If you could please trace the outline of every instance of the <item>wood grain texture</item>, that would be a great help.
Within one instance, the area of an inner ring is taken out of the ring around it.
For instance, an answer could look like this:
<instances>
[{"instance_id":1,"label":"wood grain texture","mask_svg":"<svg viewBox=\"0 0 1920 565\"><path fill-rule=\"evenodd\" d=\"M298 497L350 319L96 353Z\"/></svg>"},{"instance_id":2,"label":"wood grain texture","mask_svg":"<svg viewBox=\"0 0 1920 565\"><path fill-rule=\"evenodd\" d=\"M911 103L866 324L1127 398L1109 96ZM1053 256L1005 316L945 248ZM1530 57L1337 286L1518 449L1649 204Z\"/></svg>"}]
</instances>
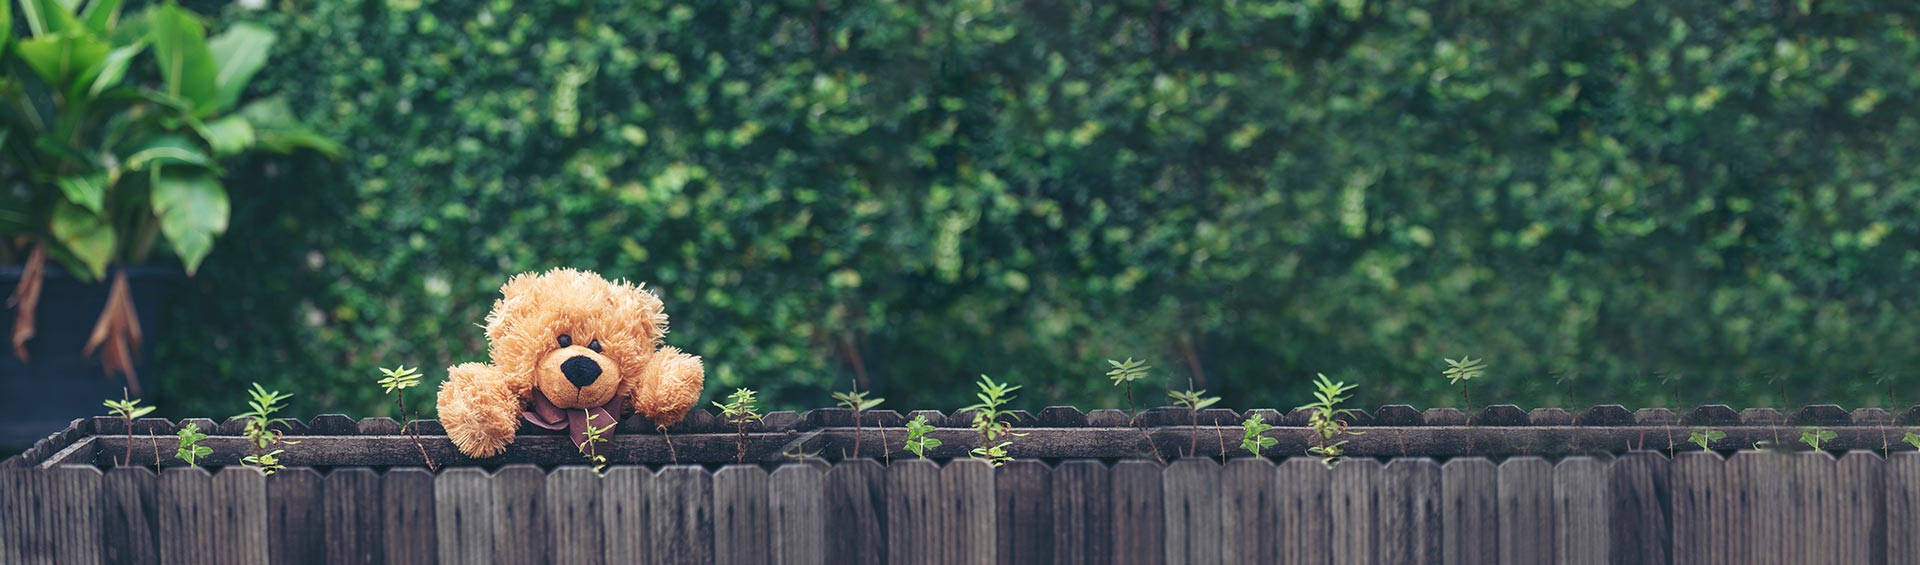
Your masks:
<instances>
[{"instance_id":1,"label":"wood grain texture","mask_svg":"<svg viewBox=\"0 0 1920 565\"><path fill-rule=\"evenodd\" d=\"M1163 476L1165 551L1165 561L1172 565L1222 563L1221 488L1221 465L1211 459L1183 458L1168 465Z\"/></svg>"},{"instance_id":2,"label":"wood grain texture","mask_svg":"<svg viewBox=\"0 0 1920 565\"><path fill-rule=\"evenodd\" d=\"M435 544L440 563L485 565L493 562L493 525L495 500L492 488L492 477L483 470L476 468L446 469L434 478L433 486L435 527L436 533Z\"/></svg>"},{"instance_id":3,"label":"wood grain texture","mask_svg":"<svg viewBox=\"0 0 1920 565\"><path fill-rule=\"evenodd\" d=\"M269 549L270 561L275 564L301 564L324 563L328 556L326 532L324 524L323 476L312 468L294 468L280 471L266 478Z\"/></svg>"},{"instance_id":4,"label":"wood grain texture","mask_svg":"<svg viewBox=\"0 0 1920 565\"><path fill-rule=\"evenodd\" d=\"M601 479L600 504L602 533L606 559L614 563L644 563L652 551L649 494L654 473L643 467L616 467L609 469Z\"/></svg>"},{"instance_id":5,"label":"wood grain texture","mask_svg":"<svg viewBox=\"0 0 1920 565\"><path fill-rule=\"evenodd\" d=\"M1726 541L1720 539L1727 528L1721 523L1715 509L1715 493L1725 490L1724 460L1717 453L1694 451L1675 454L1670 464L1671 482L1671 517L1673 562L1708 564L1720 559L1727 546Z\"/></svg>"},{"instance_id":6,"label":"wood grain texture","mask_svg":"<svg viewBox=\"0 0 1920 565\"><path fill-rule=\"evenodd\" d=\"M1243 536L1252 535L1261 544L1256 548L1250 546L1246 557L1264 562L1278 559L1285 562L1322 564L1333 562L1334 554L1332 499L1333 495L1333 470L1316 458L1295 457L1288 459L1266 474L1265 492L1270 494L1265 502L1241 500L1240 504L1252 504L1259 510L1255 513L1242 514L1241 519L1252 519L1251 523L1227 524L1228 532L1240 531ZM1267 524L1280 524L1279 532L1259 532ZM1231 463L1225 486L1234 486ZM1225 504L1230 508L1236 506L1230 491ZM1261 491L1246 491L1251 494Z\"/></svg>"},{"instance_id":7,"label":"wood grain texture","mask_svg":"<svg viewBox=\"0 0 1920 565\"><path fill-rule=\"evenodd\" d=\"M950 552L942 562L981 565L994 563L996 548L994 467L985 461L976 459L952 460L941 469L941 494L948 518L944 521L955 535L950 540L948 547Z\"/></svg>"},{"instance_id":8,"label":"wood grain texture","mask_svg":"<svg viewBox=\"0 0 1920 565\"><path fill-rule=\"evenodd\" d=\"M891 551L888 510L891 503L888 494L888 470L875 461L865 459L838 463L825 473L825 499L828 531L835 533L826 540L826 554L828 562L867 565L886 563Z\"/></svg>"},{"instance_id":9,"label":"wood grain texture","mask_svg":"<svg viewBox=\"0 0 1920 565\"><path fill-rule=\"evenodd\" d=\"M1053 549L1052 563L1077 565L1110 563L1113 559L1111 489L1107 465L1095 460L1064 461L1053 469L1051 476Z\"/></svg>"},{"instance_id":10,"label":"wood grain texture","mask_svg":"<svg viewBox=\"0 0 1920 565\"><path fill-rule=\"evenodd\" d=\"M715 563L713 514L711 506L713 482L712 475L697 465L672 465L662 468L650 482L648 494L649 535L652 549L648 556L655 563L704 565Z\"/></svg>"},{"instance_id":11,"label":"wood grain texture","mask_svg":"<svg viewBox=\"0 0 1920 565\"><path fill-rule=\"evenodd\" d=\"M716 558L719 563L759 564L770 563L772 558L772 532L769 518L770 478L766 471L756 466L742 465L729 465L714 473L713 486L714 545Z\"/></svg>"},{"instance_id":12,"label":"wood grain texture","mask_svg":"<svg viewBox=\"0 0 1920 565\"><path fill-rule=\"evenodd\" d=\"M1794 535L1789 526L1790 472L1790 459L1786 454L1748 451L1735 454L1723 467L1729 489L1737 489L1744 504L1744 513L1732 526L1749 537L1744 554L1745 562L1760 565L1786 565L1794 562L1788 555L1788 536Z\"/></svg>"},{"instance_id":13,"label":"wood grain texture","mask_svg":"<svg viewBox=\"0 0 1920 565\"><path fill-rule=\"evenodd\" d=\"M567 467L554 470L547 475L542 503L547 536L546 545L551 554L551 562L563 564L598 564L607 562L604 514L600 506L602 499L602 477L589 467Z\"/></svg>"},{"instance_id":14,"label":"wood grain texture","mask_svg":"<svg viewBox=\"0 0 1920 565\"><path fill-rule=\"evenodd\" d=\"M438 562L434 475L426 469L392 469L382 475L379 519L388 541L384 548L385 562L389 565L429 564Z\"/></svg>"},{"instance_id":15,"label":"wood grain texture","mask_svg":"<svg viewBox=\"0 0 1920 565\"><path fill-rule=\"evenodd\" d=\"M1442 476L1440 466L1428 458L1394 459L1382 471L1379 505L1380 561L1387 563L1424 564L1439 565L1443 559L1441 542L1442 524L1441 500Z\"/></svg>"},{"instance_id":16,"label":"wood grain texture","mask_svg":"<svg viewBox=\"0 0 1920 565\"><path fill-rule=\"evenodd\" d=\"M1499 558L1500 565L1522 565L1554 562L1556 537L1553 500L1554 466L1540 457L1520 457L1503 461L1498 468L1497 498Z\"/></svg>"},{"instance_id":17,"label":"wood grain texture","mask_svg":"<svg viewBox=\"0 0 1920 565\"><path fill-rule=\"evenodd\" d=\"M46 477L52 481L50 496L45 502L52 511L51 520L40 526L52 529L57 562L85 565L102 563L101 543L103 518L99 512L103 477L101 470L89 465L64 465L54 470Z\"/></svg>"},{"instance_id":18,"label":"wood grain texture","mask_svg":"<svg viewBox=\"0 0 1920 565\"><path fill-rule=\"evenodd\" d=\"M491 521L492 531L488 542L492 545L494 562L512 564L530 564L547 563L551 554L548 545L549 537L545 505L541 502L545 494L546 473L533 465L510 465L502 468L491 477L492 504L493 516Z\"/></svg>"},{"instance_id":19,"label":"wood grain texture","mask_svg":"<svg viewBox=\"0 0 1920 565\"><path fill-rule=\"evenodd\" d=\"M1221 492L1222 558L1230 563L1271 562L1280 559L1280 548L1289 543L1282 538L1295 533L1297 525L1283 521L1288 496L1300 491L1283 478L1274 463L1264 458L1237 458L1228 461L1221 470Z\"/></svg>"},{"instance_id":20,"label":"wood grain texture","mask_svg":"<svg viewBox=\"0 0 1920 565\"><path fill-rule=\"evenodd\" d=\"M1565 458L1555 466L1554 486L1555 540L1556 563L1563 565L1599 565L1613 562L1609 554L1611 521L1607 469L1611 461L1583 456Z\"/></svg>"},{"instance_id":21,"label":"wood grain texture","mask_svg":"<svg viewBox=\"0 0 1920 565\"><path fill-rule=\"evenodd\" d=\"M1887 543L1889 535L1887 517L1888 494L1886 490L1885 462L1880 455L1866 451L1854 451L1844 455L1834 465L1834 486L1836 490L1830 504L1835 520L1835 546L1830 554L1836 563L1857 563L1871 565L1885 565L1888 561Z\"/></svg>"},{"instance_id":22,"label":"wood grain texture","mask_svg":"<svg viewBox=\"0 0 1920 565\"><path fill-rule=\"evenodd\" d=\"M895 461L886 467L886 514L889 563L931 563L949 556L952 531L947 522L952 517L942 509L940 469L935 462L923 460Z\"/></svg>"},{"instance_id":23,"label":"wood grain texture","mask_svg":"<svg viewBox=\"0 0 1920 565\"><path fill-rule=\"evenodd\" d=\"M1151 461L1129 460L1115 463L1110 471L1110 494L1112 505L1112 549L1113 564L1156 564L1165 561L1166 543L1166 506L1163 488L1163 466Z\"/></svg>"},{"instance_id":24,"label":"wood grain texture","mask_svg":"<svg viewBox=\"0 0 1920 565\"><path fill-rule=\"evenodd\" d=\"M102 525L101 549L103 562L113 564L154 563L159 561L158 541L155 537L158 531L157 476L150 468L116 468L108 471L103 478L100 502ZM8 524L0 524L0 528L7 528Z\"/></svg>"},{"instance_id":25,"label":"wood grain texture","mask_svg":"<svg viewBox=\"0 0 1920 565\"><path fill-rule=\"evenodd\" d=\"M822 461L783 465L771 473L769 478L768 501L771 561L783 565L825 565L828 516L825 491L827 467Z\"/></svg>"},{"instance_id":26,"label":"wood grain texture","mask_svg":"<svg viewBox=\"0 0 1920 565\"><path fill-rule=\"evenodd\" d=\"M1380 523L1377 498L1381 495L1382 463L1373 459L1348 459L1335 467L1330 474L1329 511L1331 532L1329 539L1333 549L1331 562L1337 564L1370 565L1384 562L1379 560Z\"/></svg>"},{"instance_id":27,"label":"wood grain texture","mask_svg":"<svg viewBox=\"0 0 1920 565\"><path fill-rule=\"evenodd\" d=\"M1443 562L1452 565L1471 565L1497 562L1500 554L1500 524L1498 512L1499 476L1498 468L1489 460L1477 457L1449 459L1442 467L1442 540Z\"/></svg>"},{"instance_id":28,"label":"wood grain texture","mask_svg":"<svg viewBox=\"0 0 1920 565\"><path fill-rule=\"evenodd\" d=\"M1614 563L1629 563L1651 565L1663 565L1671 562L1670 481L1669 460L1658 452L1638 451L1626 454L1615 460L1607 475L1610 503L1610 556Z\"/></svg>"},{"instance_id":29,"label":"wood grain texture","mask_svg":"<svg viewBox=\"0 0 1920 565\"><path fill-rule=\"evenodd\" d=\"M371 469L361 467L337 468L323 477L322 509L325 552L328 563L339 565L374 564L383 563L385 557L383 523L379 520L381 503L381 477Z\"/></svg>"},{"instance_id":30,"label":"wood grain texture","mask_svg":"<svg viewBox=\"0 0 1920 565\"><path fill-rule=\"evenodd\" d=\"M1016 460L994 470L995 516L997 551L997 562L1028 563L1044 562L1052 559L1054 536L1052 469L1038 460Z\"/></svg>"},{"instance_id":31,"label":"wood grain texture","mask_svg":"<svg viewBox=\"0 0 1920 565\"><path fill-rule=\"evenodd\" d=\"M209 510L214 513L212 529L201 533L211 538L213 557L202 563L255 564L269 561L266 504L266 475L252 468L227 467L212 477L210 488L213 498Z\"/></svg>"},{"instance_id":32,"label":"wood grain texture","mask_svg":"<svg viewBox=\"0 0 1920 565\"><path fill-rule=\"evenodd\" d=\"M1888 534L1886 548L1888 563L1900 565L1920 565L1920 536L1911 535L1912 532L1920 532L1920 453L1902 452L1889 455L1884 464L1884 481L1887 529Z\"/></svg>"}]
</instances>

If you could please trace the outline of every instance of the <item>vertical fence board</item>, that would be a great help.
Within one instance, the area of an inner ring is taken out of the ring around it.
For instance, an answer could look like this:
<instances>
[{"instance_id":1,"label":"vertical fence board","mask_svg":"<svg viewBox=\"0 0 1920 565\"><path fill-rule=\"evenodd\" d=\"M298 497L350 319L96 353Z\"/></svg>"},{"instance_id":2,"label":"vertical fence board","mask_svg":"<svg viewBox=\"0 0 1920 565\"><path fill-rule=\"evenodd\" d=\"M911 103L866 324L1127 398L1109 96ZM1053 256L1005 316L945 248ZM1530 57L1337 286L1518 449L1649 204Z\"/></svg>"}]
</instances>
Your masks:
<instances>
[{"instance_id":1,"label":"vertical fence board","mask_svg":"<svg viewBox=\"0 0 1920 565\"><path fill-rule=\"evenodd\" d=\"M1828 525L1821 498L1826 494L1822 484L1830 481L1831 457L1824 453L1798 452L1786 455L1785 479L1788 485L1786 531L1790 532L1785 555L1790 563L1804 564L1815 563L1826 541L1824 528Z\"/></svg>"},{"instance_id":2,"label":"vertical fence board","mask_svg":"<svg viewBox=\"0 0 1920 565\"><path fill-rule=\"evenodd\" d=\"M1279 559L1279 547L1286 543L1280 538L1291 533L1294 525L1283 522L1283 506L1288 504L1286 497L1298 494L1281 476L1274 463L1264 458L1237 458L1227 462L1221 472L1222 558L1229 563L1270 563Z\"/></svg>"},{"instance_id":3,"label":"vertical fence board","mask_svg":"<svg viewBox=\"0 0 1920 565\"><path fill-rule=\"evenodd\" d=\"M986 461L975 459L958 459L950 462L941 469L941 484L942 502L949 517L946 522L953 535L948 546L950 552L941 562L972 564L994 563L996 546L994 468Z\"/></svg>"},{"instance_id":4,"label":"vertical fence board","mask_svg":"<svg viewBox=\"0 0 1920 565\"><path fill-rule=\"evenodd\" d=\"M1499 558L1498 469L1490 460L1477 457L1451 459L1442 466L1442 541L1444 562L1453 565L1471 565L1497 562Z\"/></svg>"},{"instance_id":5,"label":"vertical fence board","mask_svg":"<svg viewBox=\"0 0 1920 565\"><path fill-rule=\"evenodd\" d=\"M826 565L827 510L825 500L826 467L812 462L803 464L788 464L776 469L769 477L768 499L771 561L783 565Z\"/></svg>"},{"instance_id":6,"label":"vertical fence board","mask_svg":"<svg viewBox=\"0 0 1920 565\"><path fill-rule=\"evenodd\" d=\"M1671 480L1672 540L1673 562L1706 564L1714 561L1726 544L1720 539L1720 531L1728 528L1716 519L1713 499L1715 491L1724 489L1724 463L1718 454L1702 451L1676 453L1670 463Z\"/></svg>"},{"instance_id":7,"label":"vertical fence board","mask_svg":"<svg viewBox=\"0 0 1920 565\"><path fill-rule=\"evenodd\" d=\"M589 467L563 467L554 470L547 475L544 487L543 505L544 519L547 526L547 546L551 554L551 562L565 564L596 564L606 562L605 520L600 505L602 498L602 479L596 471Z\"/></svg>"},{"instance_id":8,"label":"vertical fence board","mask_svg":"<svg viewBox=\"0 0 1920 565\"><path fill-rule=\"evenodd\" d=\"M324 477L322 499L325 548L328 563L340 565L381 563L384 559L382 523L377 519L368 519L379 516L381 489L381 477L372 470L362 467L336 468Z\"/></svg>"},{"instance_id":9,"label":"vertical fence board","mask_svg":"<svg viewBox=\"0 0 1920 565\"><path fill-rule=\"evenodd\" d=\"M1920 531L1920 452L1907 451L1892 453L1884 464L1884 476L1887 524L1886 549L1889 563L1904 565L1920 565L1920 537L1911 533Z\"/></svg>"},{"instance_id":10,"label":"vertical fence board","mask_svg":"<svg viewBox=\"0 0 1920 565\"><path fill-rule=\"evenodd\" d=\"M1112 505L1112 527L1111 534L1113 562L1117 564L1153 564L1163 562L1165 549L1165 502L1163 492L1163 467L1155 462L1135 460L1119 461L1110 469L1109 480Z\"/></svg>"},{"instance_id":11,"label":"vertical fence board","mask_svg":"<svg viewBox=\"0 0 1920 565\"><path fill-rule=\"evenodd\" d=\"M26 468L0 467L0 563L27 563L26 546L27 525L32 523L31 514L31 498L27 489L32 471Z\"/></svg>"},{"instance_id":12,"label":"vertical fence board","mask_svg":"<svg viewBox=\"0 0 1920 565\"><path fill-rule=\"evenodd\" d=\"M662 468L650 484L648 504L650 526L651 558L669 563L708 564L715 562L714 557L712 509L712 475L698 465L671 465Z\"/></svg>"},{"instance_id":13,"label":"vertical fence board","mask_svg":"<svg viewBox=\"0 0 1920 565\"><path fill-rule=\"evenodd\" d=\"M325 562L327 556L326 531L324 524L323 476L313 469L302 467L282 470L266 478L269 551L271 563L289 565Z\"/></svg>"},{"instance_id":14,"label":"vertical fence board","mask_svg":"<svg viewBox=\"0 0 1920 565\"><path fill-rule=\"evenodd\" d=\"M1746 531L1749 538L1745 562L1759 565L1786 565L1794 562L1788 555L1787 536L1796 535L1788 526L1790 507L1789 458L1784 454L1743 450L1726 463L1724 470L1729 479L1729 489L1738 489L1745 504L1746 513L1739 521L1728 525Z\"/></svg>"},{"instance_id":15,"label":"vertical fence board","mask_svg":"<svg viewBox=\"0 0 1920 565\"><path fill-rule=\"evenodd\" d=\"M1109 470L1102 462L1093 460L1064 461L1051 472L1053 549L1052 563L1076 565L1110 563L1113 559Z\"/></svg>"},{"instance_id":16,"label":"vertical fence board","mask_svg":"<svg viewBox=\"0 0 1920 565\"><path fill-rule=\"evenodd\" d=\"M1542 458L1528 456L1508 459L1499 465L1497 486L1499 563L1503 565L1518 565L1550 563L1554 560L1556 538L1553 501L1553 466Z\"/></svg>"},{"instance_id":17,"label":"vertical fence board","mask_svg":"<svg viewBox=\"0 0 1920 565\"><path fill-rule=\"evenodd\" d=\"M1371 565L1384 562L1379 560L1379 517L1377 499L1380 495L1381 463L1373 459L1349 459L1336 466L1330 474L1329 512L1331 534L1328 538L1333 549L1330 562L1345 565Z\"/></svg>"},{"instance_id":18,"label":"vertical fence board","mask_svg":"<svg viewBox=\"0 0 1920 565\"><path fill-rule=\"evenodd\" d=\"M1606 473L1610 462L1584 456L1568 457L1556 465L1554 480L1554 507L1556 535L1556 562L1562 565L1596 565L1610 563L1609 544L1611 524Z\"/></svg>"},{"instance_id":19,"label":"vertical fence board","mask_svg":"<svg viewBox=\"0 0 1920 565\"><path fill-rule=\"evenodd\" d=\"M1886 507L1889 499L1885 486L1884 461L1879 455L1866 451L1855 451L1845 455L1835 464L1836 486L1839 490L1836 497L1838 540L1836 562L1882 565L1888 563ZM1920 531L1908 531L1901 535L1920 534Z\"/></svg>"},{"instance_id":20,"label":"vertical fence board","mask_svg":"<svg viewBox=\"0 0 1920 565\"><path fill-rule=\"evenodd\" d=\"M1711 546L1705 550L1711 557L1706 563L1713 565L1746 565L1757 562L1752 557L1753 544L1757 543L1754 533L1747 528L1749 521L1750 503L1742 485L1742 475L1733 460L1720 458L1718 464L1718 482L1707 487L1710 512L1708 518L1712 524L1710 534ZM1676 544L1676 556L1681 550Z\"/></svg>"},{"instance_id":21,"label":"vertical fence board","mask_svg":"<svg viewBox=\"0 0 1920 565\"><path fill-rule=\"evenodd\" d=\"M416 468L396 468L388 471L381 478L381 511L380 522L389 540L383 552L387 565L427 564L437 562L437 529L435 509L435 476L427 470Z\"/></svg>"},{"instance_id":22,"label":"vertical fence board","mask_svg":"<svg viewBox=\"0 0 1920 565\"><path fill-rule=\"evenodd\" d=\"M1442 523L1441 501L1442 477L1440 466L1426 458L1393 459L1382 471L1379 503L1377 508L1380 518L1380 562L1401 564L1439 564L1443 560L1441 543Z\"/></svg>"},{"instance_id":23,"label":"vertical fence board","mask_svg":"<svg viewBox=\"0 0 1920 565\"><path fill-rule=\"evenodd\" d=\"M602 517L603 544L608 560L621 563L652 563L648 498L654 473L645 467L617 467L608 470L606 476L601 478L600 509Z\"/></svg>"},{"instance_id":24,"label":"vertical fence board","mask_svg":"<svg viewBox=\"0 0 1920 565\"><path fill-rule=\"evenodd\" d=\"M157 475L150 469L139 467L123 467L109 470L103 479L100 503L102 518L102 558L105 563L155 563L159 561L158 544L156 537L158 514L156 495ZM0 524L0 528L12 528L11 524Z\"/></svg>"},{"instance_id":25,"label":"vertical fence board","mask_svg":"<svg viewBox=\"0 0 1920 565\"><path fill-rule=\"evenodd\" d=\"M47 564L55 563L57 548L54 508L50 501L55 492L55 483L43 470L28 468L13 474L13 493L16 497L16 519L9 529L14 531L17 559L11 563Z\"/></svg>"},{"instance_id":26,"label":"vertical fence board","mask_svg":"<svg viewBox=\"0 0 1920 565\"><path fill-rule=\"evenodd\" d=\"M769 476L762 468L749 465L728 465L715 474L713 481L713 513L715 554L718 563L761 564L770 562L772 545L769 515Z\"/></svg>"},{"instance_id":27,"label":"vertical fence board","mask_svg":"<svg viewBox=\"0 0 1920 565\"><path fill-rule=\"evenodd\" d=\"M243 467L228 467L212 477L210 484L213 506L207 510L215 514L212 530L198 533L213 539L213 554L201 557L201 563L229 563L237 565L254 565L269 561L266 503L266 476L257 470Z\"/></svg>"},{"instance_id":28,"label":"vertical fence board","mask_svg":"<svg viewBox=\"0 0 1920 565\"><path fill-rule=\"evenodd\" d=\"M945 523L949 515L940 509L940 470L935 462L923 460L896 461L886 467L886 513L889 563L932 563L950 556L947 537L952 533Z\"/></svg>"},{"instance_id":29,"label":"vertical fence board","mask_svg":"<svg viewBox=\"0 0 1920 565\"><path fill-rule=\"evenodd\" d=\"M214 557L209 554L212 549L209 534L214 528L211 509L212 475L202 468L165 468L158 478L158 498L160 506L159 543L162 563L168 565L201 564Z\"/></svg>"},{"instance_id":30,"label":"vertical fence board","mask_svg":"<svg viewBox=\"0 0 1920 565\"><path fill-rule=\"evenodd\" d=\"M56 495L49 503L56 512L50 524L55 527L58 542L57 553L59 563L92 564L101 563L102 519L100 505L103 475L99 469L91 465L63 465L48 472L56 484Z\"/></svg>"},{"instance_id":31,"label":"vertical fence board","mask_svg":"<svg viewBox=\"0 0 1920 565\"><path fill-rule=\"evenodd\" d=\"M1221 465L1213 460L1188 457L1174 462L1167 467L1163 476L1163 491L1165 514L1164 525L1167 563L1177 565L1190 563L1207 564L1222 562L1221 547Z\"/></svg>"},{"instance_id":32,"label":"vertical fence board","mask_svg":"<svg viewBox=\"0 0 1920 565\"><path fill-rule=\"evenodd\" d=\"M549 558L548 538L545 508L541 501L545 493L546 474L538 466L523 464L504 466L491 477L493 508L491 543L495 561L502 563L523 564L547 563Z\"/></svg>"},{"instance_id":33,"label":"vertical fence board","mask_svg":"<svg viewBox=\"0 0 1920 565\"><path fill-rule=\"evenodd\" d=\"M998 545L997 562L1030 563L1045 562L1053 558L1053 507L1052 470L1045 463L1035 460L1018 460L1009 462L994 471L996 540Z\"/></svg>"},{"instance_id":34,"label":"vertical fence board","mask_svg":"<svg viewBox=\"0 0 1920 565\"><path fill-rule=\"evenodd\" d=\"M829 536L825 544L828 562L856 565L880 565L890 554L888 524L888 470L872 460L861 459L834 464L825 474L825 499Z\"/></svg>"},{"instance_id":35,"label":"vertical fence board","mask_svg":"<svg viewBox=\"0 0 1920 565\"><path fill-rule=\"evenodd\" d=\"M437 554L441 563L486 565L493 562L493 532L494 500L491 477L480 468L455 468L445 470L434 478L433 489Z\"/></svg>"},{"instance_id":36,"label":"vertical fence board","mask_svg":"<svg viewBox=\"0 0 1920 565\"><path fill-rule=\"evenodd\" d=\"M1628 453L1617 459L1607 472L1613 527L1610 531L1610 554L1614 563L1662 565L1670 562L1671 538L1669 496L1669 460L1658 452L1641 451Z\"/></svg>"},{"instance_id":37,"label":"vertical fence board","mask_svg":"<svg viewBox=\"0 0 1920 565\"><path fill-rule=\"evenodd\" d=\"M1325 564L1333 561L1332 516L1330 493L1333 475L1318 459L1294 457L1266 472L1266 489L1275 495L1257 503L1262 507L1260 512L1244 516L1256 519L1248 523L1227 525L1228 531L1240 530L1251 539L1263 540L1263 547L1240 562L1248 562L1257 557L1260 562L1279 560L1289 563ZM1269 524L1280 524L1280 532L1259 532ZM1229 507L1236 503L1227 495Z\"/></svg>"}]
</instances>

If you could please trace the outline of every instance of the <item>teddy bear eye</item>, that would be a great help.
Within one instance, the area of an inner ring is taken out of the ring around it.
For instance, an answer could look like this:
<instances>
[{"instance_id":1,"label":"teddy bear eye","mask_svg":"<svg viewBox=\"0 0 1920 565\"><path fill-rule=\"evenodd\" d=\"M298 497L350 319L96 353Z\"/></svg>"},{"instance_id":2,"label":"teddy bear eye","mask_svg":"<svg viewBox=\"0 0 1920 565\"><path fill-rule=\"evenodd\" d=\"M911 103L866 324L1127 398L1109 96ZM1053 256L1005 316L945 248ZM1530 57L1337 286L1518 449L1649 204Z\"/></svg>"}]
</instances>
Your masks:
<instances>
[{"instance_id":1,"label":"teddy bear eye","mask_svg":"<svg viewBox=\"0 0 1920 565\"><path fill-rule=\"evenodd\" d=\"M602 352L602 346L600 342L596 339L590 342L588 348L597 353Z\"/></svg>"},{"instance_id":2,"label":"teddy bear eye","mask_svg":"<svg viewBox=\"0 0 1920 565\"><path fill-rule=\"evenodd\" d=\"M563 348L571 346L572 342L572 338L568 335L562 334L557 337L558 345Z\"/></svg>"}]
</instances>

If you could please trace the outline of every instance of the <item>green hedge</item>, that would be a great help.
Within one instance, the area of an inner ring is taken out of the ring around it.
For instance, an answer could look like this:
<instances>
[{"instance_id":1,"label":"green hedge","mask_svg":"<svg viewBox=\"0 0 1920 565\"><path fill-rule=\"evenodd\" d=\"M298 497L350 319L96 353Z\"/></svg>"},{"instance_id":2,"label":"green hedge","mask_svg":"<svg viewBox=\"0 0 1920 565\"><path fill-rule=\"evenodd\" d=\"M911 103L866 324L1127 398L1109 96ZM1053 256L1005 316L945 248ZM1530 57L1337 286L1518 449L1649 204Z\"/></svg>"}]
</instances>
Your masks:
<instances>
[{"instance_id":1,"label":"green hedge","mask_svg":"<svg viewBox=\"0 0 1920 565\"><path fill-rule=\"evenodd\" d=\"M1157 370L1151 405L1165 383L1195 382L1235 407L1300 405L1314 372L1361 383L1360 403L1453 404L1442 357L1487 357L1492 371L1475 385L1475 402L1685 404L1883 403L1887 388L1868 375L1903 376L1920 356L1917 110L1920 4L1902 1L1739 2L1314 0L1270 2L526 2L463 0L282 0L253 13L220 2L202 11L269 24L283 39L255 87L287 93L309 119L350 147L345 160L261 163L252 191L236 190L236 219L162 333L163 400L175 414L237 412L250 379L296 392L296 412L382 413L375 366L426 365L435 381L451 363L484 359L481 320L506 275L565 264L650 282L675 319L670 341L706 358L712 392L752 386L777 407L819 407L861 373L891 408L959 408L980 373L1027 385L1017 406L1124 404L1102 375L1108 358L1146 357Z\"/></svg>"}]
</instances>

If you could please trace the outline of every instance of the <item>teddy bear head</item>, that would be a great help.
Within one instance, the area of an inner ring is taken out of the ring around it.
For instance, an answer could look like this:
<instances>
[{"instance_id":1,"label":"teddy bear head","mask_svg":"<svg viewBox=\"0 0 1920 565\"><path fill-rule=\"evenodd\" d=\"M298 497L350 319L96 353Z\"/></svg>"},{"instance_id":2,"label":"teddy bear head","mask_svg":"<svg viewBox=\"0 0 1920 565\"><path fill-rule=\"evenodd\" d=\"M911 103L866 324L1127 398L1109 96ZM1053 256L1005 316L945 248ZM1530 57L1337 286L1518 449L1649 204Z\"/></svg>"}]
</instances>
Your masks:
<instances>
[{"instance_id":1,"label":"teddy bear head","mask_svg":"<svg viewBox=\"0 0 1920 565\"><path fill-rule=\"evenodd\" d=\"M515 396L528 399L535 390L560 409L583 409L605 405L618 395L631 397L640 385L638 378L661 346L668 320L659 297L640 286L604 279L594 273L562 268L538 274L529 273L514 276L506 283L485 324L491 360Z\"/></svg>"}]
</instances>

